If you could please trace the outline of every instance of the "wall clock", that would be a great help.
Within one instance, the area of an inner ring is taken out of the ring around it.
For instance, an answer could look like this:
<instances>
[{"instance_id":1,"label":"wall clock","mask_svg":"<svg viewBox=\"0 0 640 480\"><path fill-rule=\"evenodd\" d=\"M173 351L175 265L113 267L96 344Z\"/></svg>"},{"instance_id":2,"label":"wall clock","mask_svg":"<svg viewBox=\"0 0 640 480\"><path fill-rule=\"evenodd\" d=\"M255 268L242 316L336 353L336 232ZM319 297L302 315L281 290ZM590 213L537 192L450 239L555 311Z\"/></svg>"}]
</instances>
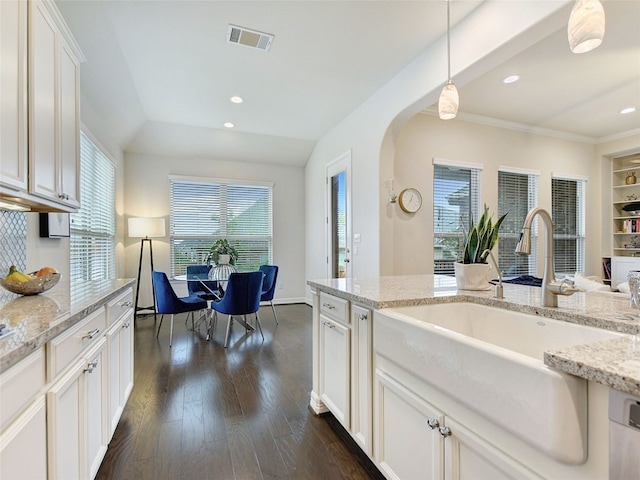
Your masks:
<instances>
[{"instance_id":1,"label":"wall clock","mask_svg":"<svg viewBox=\"0 0 640 480\"><path fill-rule=\"evenodd\" d=\"M413 188L406 188L400 192L398 197L400 208L404 211L408 213L414 213L418 211L421 207L422 203L422 198L420 193L417 189Z\"/></svg>"}]
</instances>

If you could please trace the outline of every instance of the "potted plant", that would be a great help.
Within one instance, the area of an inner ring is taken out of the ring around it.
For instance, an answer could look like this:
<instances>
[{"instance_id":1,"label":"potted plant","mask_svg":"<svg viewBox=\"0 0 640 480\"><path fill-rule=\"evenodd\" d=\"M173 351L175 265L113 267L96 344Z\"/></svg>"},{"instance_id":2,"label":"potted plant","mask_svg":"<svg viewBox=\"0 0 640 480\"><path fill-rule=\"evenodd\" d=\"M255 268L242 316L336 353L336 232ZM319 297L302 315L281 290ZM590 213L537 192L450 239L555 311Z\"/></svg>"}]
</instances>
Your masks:
<instances>
[{"instance_id":1,"label":"potted plant","mask_svg":"<svg viewBox=\"0 0 640 480\"><path fill-rule=\"evenodd\" d=\"M487 256L483 254L487 250L491 251L498 242L499 229L507 213L501 216L494 222L485 203L483 213L476 224L472 219L469 231L465 233L462 255L461 261L454 263L455 274L458 288L465 290L487 290L491 288L488 282L487 275L490 267L487 261Z\"/></svg>"},{"instance_id":2,"label":"potted plant","mask_svg":"<svg viewBox=\"0 0 640 480\"><path fill-rule=\"evenodd\" d=\"M234 265L238 257L238 251L225 239L218 239L210 248L205 258L205 262L208 264L214 263L218 265L223 264L229 264Z\"/></svg>"}]
</instances>

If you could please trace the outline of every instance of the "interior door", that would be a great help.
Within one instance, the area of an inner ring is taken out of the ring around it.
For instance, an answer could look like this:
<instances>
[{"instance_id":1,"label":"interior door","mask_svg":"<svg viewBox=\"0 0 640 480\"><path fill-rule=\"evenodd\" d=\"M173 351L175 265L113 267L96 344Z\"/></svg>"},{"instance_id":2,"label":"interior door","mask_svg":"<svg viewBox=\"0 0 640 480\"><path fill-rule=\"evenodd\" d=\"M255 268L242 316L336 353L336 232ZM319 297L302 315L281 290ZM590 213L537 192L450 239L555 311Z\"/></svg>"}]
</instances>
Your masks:
<instances>
[{"instance_id":1,"label":"interior door","mask_svg":"<svg viewBox=\"0 0 640 480\"><path fill-rule=\"evenodd\" d=\"M329 278L351 278L351 216L350 183L351 151L349 151L338 158L327 167L327 232L327 273Z\"/></svg>"}]
</instances>

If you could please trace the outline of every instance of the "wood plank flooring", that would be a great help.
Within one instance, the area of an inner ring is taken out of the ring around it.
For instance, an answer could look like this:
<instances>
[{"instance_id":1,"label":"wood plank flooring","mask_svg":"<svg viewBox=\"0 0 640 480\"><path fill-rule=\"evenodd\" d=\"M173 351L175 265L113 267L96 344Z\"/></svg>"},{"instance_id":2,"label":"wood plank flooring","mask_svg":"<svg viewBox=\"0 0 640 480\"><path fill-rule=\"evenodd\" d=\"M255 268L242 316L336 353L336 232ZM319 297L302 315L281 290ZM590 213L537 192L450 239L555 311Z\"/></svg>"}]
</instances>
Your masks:
<instances>
[{"instance_id":1,"label":"wood plank flooring","mask_svg":"<svg viewBox=\"0 0 640 480\"><path fill-rule=\"evenodd\" d=\"M265 335L264 343L259 333L246 334L243 327L234 323L228 349L222 348L227 319L220 318L213 339L208 342L186 328L183 315L176 316L172 349L168 347L169 316L165 318L159 340L155 338L153 315L138 318L135 334L135 386L97 476L98 479L133 479L137 480L182 479L248 480L261 479L382 479L381 475L357 447L332 415L314 416L308 407L312 378L311 337L311 307L301 304L276 306L280 323L276 328L270 308L262 308L260 312Z\"/></svg>"}]
</instances>

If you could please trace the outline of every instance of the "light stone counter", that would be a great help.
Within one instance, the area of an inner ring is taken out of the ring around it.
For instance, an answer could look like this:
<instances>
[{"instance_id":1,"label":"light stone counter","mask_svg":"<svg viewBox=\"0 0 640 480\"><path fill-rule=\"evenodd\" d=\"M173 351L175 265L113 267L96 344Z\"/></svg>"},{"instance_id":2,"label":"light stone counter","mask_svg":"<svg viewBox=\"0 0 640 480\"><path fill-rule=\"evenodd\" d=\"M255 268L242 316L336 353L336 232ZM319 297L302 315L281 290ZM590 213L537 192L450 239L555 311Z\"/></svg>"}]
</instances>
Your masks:
<instances>
[{"instance_id":1,"label":"light stone counter","mask_svg":"<svg viewBox=\"0 0 640 480\"><path fill-rule=\"evenodd\" d=\"M38 348L117 296L124 290L135 283L135 279L118 279L96 283L84 296L77 298L71 298L68 290L54 288L43 294L31 296L22 296L10 294L0 299L0 323L6 323L8 327L15 329L15 333L0 339L0 374L14 365Z\"/></svg>"},{"instance_id":2,"label":"light stone counter","mask_svg":"<svg viewBox=\"0 0 640 480\"><path fill-rule=\"evenodd\" d=\"M608 292L580 292L568 297L560 296L558 308L540 307L540 288L508 284L504 284L504 299L493 298L493 291L458 291L453 277L434 275L416 275L370 278L311 280L307 282L313 289L325 292L374 309L452 302L466 302L482 304L569 322L592 326L634 335L640 335L640 321L638 311L630 308L628 295ZM630 337L546 352L544 360L547 365L562 371L588 379L634 395L640 394L640 337Z\"/></svg>"}]
</instances>

